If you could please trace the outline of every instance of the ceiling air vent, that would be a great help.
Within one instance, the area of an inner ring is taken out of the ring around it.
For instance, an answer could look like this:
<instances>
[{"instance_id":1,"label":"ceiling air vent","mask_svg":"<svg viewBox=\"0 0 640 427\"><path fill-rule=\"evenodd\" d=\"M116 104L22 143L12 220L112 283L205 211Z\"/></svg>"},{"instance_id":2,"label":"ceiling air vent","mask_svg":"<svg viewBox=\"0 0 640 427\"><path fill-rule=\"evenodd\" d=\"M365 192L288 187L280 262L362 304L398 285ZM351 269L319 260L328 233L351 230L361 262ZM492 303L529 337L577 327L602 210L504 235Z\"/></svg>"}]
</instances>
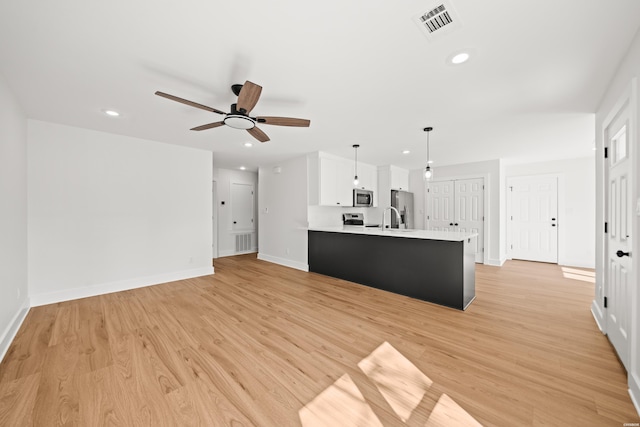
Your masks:
<instances>
[{"instance_id":1,"label":"ceiling air vent","mask_svg":"<svg viewBox=\"0 0 640 427\"><path fill-rule=\"evenodd\" d=\"M427 8L426 11L414 17L414 20L418 25L427 38L431 40L442 35L447 34L457 29L461 26L461 22L451 4L447 1L440 1Z\"/></svg>"}]
</instances>

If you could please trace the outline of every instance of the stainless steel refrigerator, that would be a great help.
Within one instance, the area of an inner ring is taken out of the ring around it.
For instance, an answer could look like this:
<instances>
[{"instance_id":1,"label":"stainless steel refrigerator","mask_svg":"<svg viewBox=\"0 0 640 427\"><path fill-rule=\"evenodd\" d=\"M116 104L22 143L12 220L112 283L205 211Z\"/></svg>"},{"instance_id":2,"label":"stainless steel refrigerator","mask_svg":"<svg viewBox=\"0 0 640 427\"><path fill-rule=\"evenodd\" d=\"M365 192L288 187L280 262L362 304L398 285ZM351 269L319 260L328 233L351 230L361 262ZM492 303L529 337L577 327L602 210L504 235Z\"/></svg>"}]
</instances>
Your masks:
<instances>
[{"instance_id":1,"label":"stainless steel refrigerator","mask_svg":"<svg viewBox=\"0 0 640 427\"><path fill-rule=\"evenodd\" d=\"M414 229L413 193L399 190L391 190L391 205L399 211L403 224L402 228ZM391 216L391 228L399 228L399 225L397 215L393 214Z\"/></svg>"}]
</instances>

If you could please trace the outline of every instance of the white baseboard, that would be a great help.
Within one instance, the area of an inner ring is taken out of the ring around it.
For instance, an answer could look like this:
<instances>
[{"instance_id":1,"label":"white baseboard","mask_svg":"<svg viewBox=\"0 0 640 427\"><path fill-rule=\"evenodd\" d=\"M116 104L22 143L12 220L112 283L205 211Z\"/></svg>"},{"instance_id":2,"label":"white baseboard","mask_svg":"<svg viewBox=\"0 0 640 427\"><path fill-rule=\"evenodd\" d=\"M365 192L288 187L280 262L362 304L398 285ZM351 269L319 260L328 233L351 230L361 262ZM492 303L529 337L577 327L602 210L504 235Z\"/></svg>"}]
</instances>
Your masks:
<instances>
[{"instance_id":1,"label":"white baseboard","mask_svg":"<svg viewBox=\"0 0 640 427\"><path fill-rule=\"evenodd\" d=\"M590 260L580 260L576 259L572 260L563 259L561 263L559 259L558 264L562 266L570 267L595 269L595 265L594 260L588 261Z\"/></svg>"},{"instance_id":2,"label":"white baseboard","mask_svg":"<svg viewBox=\"0 0 640 427\"><path fill-rule=\"evenodd\" d=\"M11 344L30 309L30 299L26 298L20 308L16 313L9 324L2 333L0 337L0 362L3 360Z\"/></svg>"},{"instance_id":3,"label":"white baseboard","mask_svg":"<svg viewBox=\"0 0 640 427\"><path fill-rule=\"evenodd\" d=\"M252 248L254 249L239 252L227 250L219 251L218 258L240 255L259 252L257 248Z\"/></svg>"},{"instance_id":4,"label":"white baseboard","mask_svg":"<svg viewBox=\"0 0 640 427\"><path fill-rule=\"evenodd\" d=\"M309 268L308 264L301 263L296 261L294 261L287 259L273 256L262 253L258 253L258 259L296 269L308 272Z\"/></svg>"},{"instance_id":5,"label":"white baseboard","mask_svg":"<svg viewBox=\"0 0 640 427\"><path fill-rule=\"evenodd\" d=\"M640 379L637 374L632 373L629 377L629 393L633 404L639 416L640 416Z\"/></svg>"},{"instance_id":6,"label":"white baseboard","mask_svg":"<svg viewBox=\"0 0 640 427\"><path fill-rule=\"evenodd\" d=\"M164 283L197 277L214 274L214 267L203 267L194 269L180 271L119 281L100 284L96 285L65 290L35 295L31 295L31 306L33 307L94 296L133 289Z\"/></svg>"},{"instance_id":7,"label":"white baseboard","mask_svg":"<svg viewBox=\"0 0 640 427\"><path fill-rule=\"evenodd\" d=\"M484 264L488 265L501 267L506 261L507 260L506 258L502 259L493 259L487 258Z\"/></svg>"},{"instance_id":8,"label":"white baseboard","mask_svg":"<svg viewBox=\"0 0 640 427\"><path fill-rule=\"evenodd\" d=\"M605 326L602 322L604 318L604 315L595 300L592 303L591 308L591 312L598 327L600 331L604 334L606 334Z\"/></svg>"}]
</instances>

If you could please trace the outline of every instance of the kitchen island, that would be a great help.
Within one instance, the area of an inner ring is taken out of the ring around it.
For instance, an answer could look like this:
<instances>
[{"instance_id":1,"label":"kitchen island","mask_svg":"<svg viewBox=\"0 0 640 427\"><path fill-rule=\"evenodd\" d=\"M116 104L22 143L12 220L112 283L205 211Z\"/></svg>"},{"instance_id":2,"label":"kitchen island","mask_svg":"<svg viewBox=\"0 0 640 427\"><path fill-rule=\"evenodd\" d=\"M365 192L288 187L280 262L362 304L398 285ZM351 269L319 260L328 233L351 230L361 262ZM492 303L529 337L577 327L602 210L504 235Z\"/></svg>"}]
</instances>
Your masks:
<instances>
[{"instance_id":1,"label":"kitchen island","mask_svg":"<svg viewBox=\"0 0 640 427\"><path fill-rule=\"evenodd\" d=\"M473 233L420 230L388 229L346 226L312 227L308 229L308 251L309 271L346 280L461 310L465 310L475 297L475 240L477 235Z\"/></svg>"}]
</instances>

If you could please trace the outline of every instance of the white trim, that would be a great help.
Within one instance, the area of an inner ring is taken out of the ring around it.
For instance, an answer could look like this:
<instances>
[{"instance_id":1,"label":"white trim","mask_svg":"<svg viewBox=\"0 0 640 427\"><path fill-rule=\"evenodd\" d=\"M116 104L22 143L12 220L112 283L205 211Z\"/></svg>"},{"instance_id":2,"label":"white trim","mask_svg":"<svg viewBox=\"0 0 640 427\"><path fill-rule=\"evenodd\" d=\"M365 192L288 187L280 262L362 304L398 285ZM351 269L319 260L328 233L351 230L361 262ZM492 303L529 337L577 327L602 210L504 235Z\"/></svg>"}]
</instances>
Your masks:
<instances>
[{"instance_id":1,"label":"white trim","mask_svg":"<svg viewBox=\"0 0 640 427\"><path fill-rule=\"evenodd\" d=\"M273 256L262 253L258 253L257 259L277 264L288 267L307 272L310 270L308 264L298 262L283 258Z\"/></svg>"},{"instance_id":2,"label":"white trim","mask_svg":"<svg viewBox=\"0 0 640 427\"><path fill-rule=\"evenodd\" d=\"M3 360L9 348L27 315L30 309L30 299L26 298L20 308L16 313L11 321L5 329L0 337L0 362Z\"/></svg>"},{"instance_id":3,"label":"white trim","mask_svg":"<svg viewBox=\"0 0 640 427\"><path fill-rule=\"evenodd\" d=\"M484 263L485 265L496 266L500 267L505 263L508 258L504 257L506 258L498 259L491 259L487 258Z\"/></svg>"},{"instance_id":4,"label":"white trim","mask_svg":"<svg viewBox=\"0 0 640 427\"><path fill-rule=\"evenodd\" d=\"M631 398L633 404L639 416L640 414L640 379L633 372L629 377L629 389L628 391Z\"/></svg>"},{"instance_id":5,"label":"white trim","mask_svg":"<svg viewBox=\"0 0 640 427\"><path fill-rule=\"evenodd\" d=\"M203 267L194 269L179 271L151 276L129 279L90 286L58 291L35 295L31 295L31 306L33 307L60 302L117 292L181 280L214 274L214 267Z\"/></svg>"},{"instance_id":6,"label":"white trim","mask_svg":"<svg viewBox=\"0 0 640 427\"><path fill-rule=\"evenodd\" d=\"M250 250L237 252L234 250L229 250L219 251L218 258L220 258L232 256L241 255L253 253L257 253L258 251L257 247L255 247L251 249Z\"/></svg>"},{"instance_id":7,"label":"white trim","mask_svg":"<svg viewBox=\"0 0 640 427\"><path fill-rule=\"evenodd\" d=\"M604 316L600 308L596 302L597 301L593 300L591 306L591 312L598 327L601 332L606 335L606 331L604 327L605 326L602 322L603 316Z\"/></svg>"}]
</instances>

